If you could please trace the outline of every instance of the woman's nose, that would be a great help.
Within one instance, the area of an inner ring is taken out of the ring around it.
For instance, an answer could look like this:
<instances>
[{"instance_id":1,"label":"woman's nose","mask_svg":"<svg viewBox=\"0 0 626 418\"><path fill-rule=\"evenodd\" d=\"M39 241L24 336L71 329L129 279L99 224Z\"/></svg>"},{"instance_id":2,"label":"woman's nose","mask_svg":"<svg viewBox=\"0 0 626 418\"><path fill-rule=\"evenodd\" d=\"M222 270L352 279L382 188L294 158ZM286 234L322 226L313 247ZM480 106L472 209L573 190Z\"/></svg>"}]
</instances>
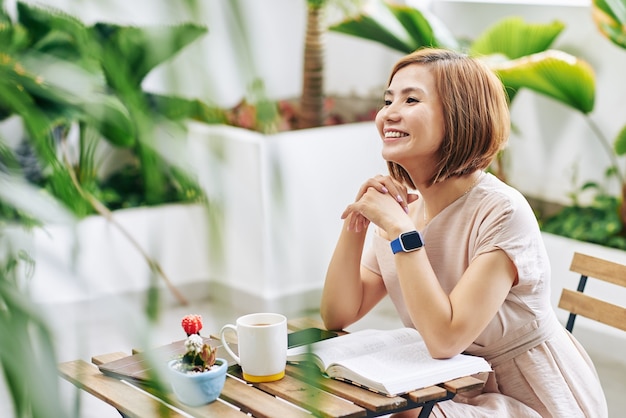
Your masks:
<instances>
[{"instance_id":1,"label":"woman's nose","mask_svg":"<svg viewBox=\"0 0 626 418\"><path fill-rule=\"evenodd\" d=\"M383 109L384 113L383 115L385 120L397 120L399 117L399 107L393 103L388 105Z\"/></svg>"}]
</instances>

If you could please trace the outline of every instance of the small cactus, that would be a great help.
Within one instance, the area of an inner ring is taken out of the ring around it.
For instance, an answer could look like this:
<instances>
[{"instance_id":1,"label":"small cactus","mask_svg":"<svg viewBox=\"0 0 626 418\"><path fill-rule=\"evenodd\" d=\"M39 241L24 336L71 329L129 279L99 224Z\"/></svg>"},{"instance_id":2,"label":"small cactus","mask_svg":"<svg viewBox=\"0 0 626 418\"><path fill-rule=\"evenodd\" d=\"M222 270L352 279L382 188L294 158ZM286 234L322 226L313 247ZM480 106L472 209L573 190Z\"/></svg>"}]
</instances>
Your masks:
<instances>
[{"instance_id":1,"label":"small cactus","mask_svg":"<svg viewBox=\"0 0 626 418\"><path fill-rule=\"evenodd\" d=\"M201 372L209 369L215 364L216 356L216 349L205 343L199 333L202 328L202 319L200 315L187 315L182 319L181 324L188 337L185 342L186 352L181 359L182 367L187 371L194 371Z\"/></svg>"},{"instance_id":2,"label":"small cactus","mask_svg":"<svg viewBox=\"0 0 626 418\"><path fill-rule=\"evenodd\" d=\"M190 314L192 315L187 315L182 319L181 324L188 337L194 333L199 335L199 331L201 330L203 325L202 322L202 317L199 315Z\"/></svg>"}]
</instances>

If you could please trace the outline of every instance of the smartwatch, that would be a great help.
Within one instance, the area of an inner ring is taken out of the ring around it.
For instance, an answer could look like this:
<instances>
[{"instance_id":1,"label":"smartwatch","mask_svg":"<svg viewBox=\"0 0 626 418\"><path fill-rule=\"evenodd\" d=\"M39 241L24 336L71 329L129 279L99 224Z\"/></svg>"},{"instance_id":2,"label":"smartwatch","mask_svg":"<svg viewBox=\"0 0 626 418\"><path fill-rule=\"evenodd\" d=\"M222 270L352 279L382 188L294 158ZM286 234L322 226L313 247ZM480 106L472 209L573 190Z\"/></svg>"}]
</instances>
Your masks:
<instances>
[{"instance_id":1,"label":"smartwatch","mask_svg":"<svg viewBox=\"0 0 626 418\"><path fill-rule=\"evenodd\" d=\"M393 254L400 252L409 252L413 251L418 250L424 246L424 241L421 235L418 231L411 231L409 232L403 233L397 238L390 243Z\"/></svg>"}]
</instances>

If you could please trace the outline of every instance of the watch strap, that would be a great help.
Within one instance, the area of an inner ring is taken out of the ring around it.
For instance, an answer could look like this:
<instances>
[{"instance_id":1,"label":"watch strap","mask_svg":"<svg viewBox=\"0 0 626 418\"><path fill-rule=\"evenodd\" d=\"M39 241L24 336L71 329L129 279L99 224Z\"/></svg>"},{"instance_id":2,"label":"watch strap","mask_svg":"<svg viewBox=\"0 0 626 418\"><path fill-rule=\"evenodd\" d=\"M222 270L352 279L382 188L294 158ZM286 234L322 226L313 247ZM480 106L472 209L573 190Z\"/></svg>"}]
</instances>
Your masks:
<instances>
[{"instance_id":1,"label":"watch strap","mask_svg":"<svg viewBox=\"0 0 626 418\"><path fill-rule=\"evenodd\" d=\"M417 250L423 247L424 243L423 237L418 231L414 230L400 234L401 235L390 243L393 254L400 252L409 252Z\"/></svg>"}]
</instances>

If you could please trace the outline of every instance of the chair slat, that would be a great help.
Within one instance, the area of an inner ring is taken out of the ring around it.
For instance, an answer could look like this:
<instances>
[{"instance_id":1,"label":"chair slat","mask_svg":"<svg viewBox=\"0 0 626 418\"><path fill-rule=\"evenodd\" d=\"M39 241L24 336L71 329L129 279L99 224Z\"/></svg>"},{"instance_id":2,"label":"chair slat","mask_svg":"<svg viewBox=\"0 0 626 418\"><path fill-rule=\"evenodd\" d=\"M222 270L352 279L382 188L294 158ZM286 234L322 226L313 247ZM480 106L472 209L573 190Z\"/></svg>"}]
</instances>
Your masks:
<instances>
[{"instance_id":1,"label":"chair slat","mask_svg":"<svg viewBox=\"0 0 626 418\"><path fill-rule=\"evenodd\" d=\"M583 316L603 323L617 328L626 331L626 308L603 301L580 292L574 291L567 289L563 289L559 303L559 307L568 311L574 314Z\"/></svg>"},{"instance_id":2,"label":"chair slat","mask_svg":"<svg viewBox=\"0 0 626 418\"><path fill-rule=\"evenodd\" d=\"M618 285L626 287L626 265L624 265L595 257L579 253L574 253L570 269L571 271L590 277Z\"/></svg>"}]
</instances>

